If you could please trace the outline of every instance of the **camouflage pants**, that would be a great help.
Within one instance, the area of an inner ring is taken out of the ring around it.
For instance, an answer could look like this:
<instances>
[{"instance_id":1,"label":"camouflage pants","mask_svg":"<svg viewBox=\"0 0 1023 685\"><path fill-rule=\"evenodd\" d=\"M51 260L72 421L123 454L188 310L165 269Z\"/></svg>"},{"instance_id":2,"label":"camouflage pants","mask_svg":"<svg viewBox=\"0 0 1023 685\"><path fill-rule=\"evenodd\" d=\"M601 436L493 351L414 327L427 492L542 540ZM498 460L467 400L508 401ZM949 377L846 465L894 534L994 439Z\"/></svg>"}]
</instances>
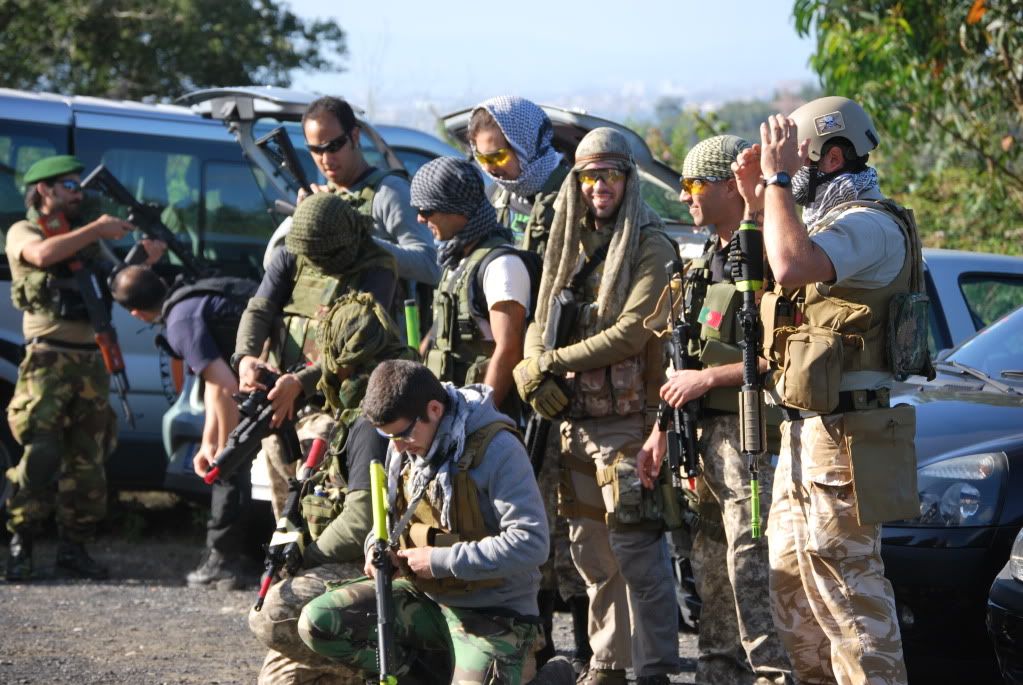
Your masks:
<instances>
[{"instance_id":1,"label":"camouflage pants","mask_svg":"<svg viewBox=\"0 0 1023 685\"><path fill-rule=\"evenodd\" d=\"M758 685L787 682L790 666L773 621L768 590L769 565L767 537L752 540L749 469L740 452L740 428L737 414L708 417L701 422L700 451L702 455L702 473L696 482L699 505L699 523L694 537L691 561L702 606L699 631L696 683L754 683ZM768 454L761 458L759 474L762 513L770 508L773 471Z\"/></svg>"},{"instance_id":2,"label":"camouflage pants","mask_svg":"<svg viewBox=\"0 0 1023 685\"><path fill-rule=\"evenodd\" d=\"M361 574L361 569L355 564L326 564L302 571L296 576L277 583L270 588L261 611L250 610L248 619L250 629L269 650L258 678L259 685L361 685L365 681L349 669L311 651L299 637L297 625L301 611L306 604L327 591L327 583L335 583Z\"/></svg>"},{"instance_id":3,"label":"camouflage pants","mask_svg":"<svg viewBox=\"0 0 1023 685\"><path fill-rule=\"evenodd\" d=\"M547 560L540 568L542 590L556 590L564 601L576 596L586 596L586 586L574 564L571 557L567 520L557 514L557 503L560 462L561 440L555 425L550 432L542 466L538 476L538 482L544 501L551 538L551 552Z\"/></svg>"},{"instance_id":4,"label":"camouflage pants","mask_svg":"<svg viewBox=\"0 0 1023 685\"><path fill-rule=\"evenodd\" d=\"M590 664L599 669L619 669L633 666L638 677L678 672L679 667L676 598L666 539L660 526L609 526L603 521L574 516L569 522L572 557L587 587L590 604L589 627L590 644L594 653ZM634 461L644 441L646 427L642 413L629 416L565 421L561 427L563 452L593 461L597 469L604 469L619 459ZM574 470L570 473L574 495L581 505L601 508L609 514L617 511L614 487L610 484L598 488L596 479ZM639 495L635 491L624 496Z\"/></svg>"},{"instance_id":5,"label":"camouflage pants","mask_svg":"<svg viewBox=\"0 0 1023 685\"><path fill-rule=\"evenodd\" d=\"M308 451L313 440L317 438L327 440L335 422L329 413L322 411L312 411L301 416L296 423L296 430L302 451L302 457L289 463L287 453L282 442L278 436L272 435L263 440L262 447L266 459L271 491L271 503L275 520L279 519L288 495L288 480L296 477L298 468Z\"/></svg>"},{"instance_id":6,"label":"camouflage pants","mask_svg":"<svg viewBox=\"0 0 1023 685\"><path fill-rule=\"evenodd\" d=\"M880 525L859 525L856 515L856 497L851 474L850 457L843 429L843 414L782 423L782 447L774 485L774 498L768 523L771 568L770 585L774 620L788 651L797 683L903 684L907 679L892 587L885 576L880 551Z\"/></svg>"},{"instance_id":7,"label":"camouflage pants","mask_svg":"<svg viewBox=\"0 0 1023 685\"><path fill-rule=\"evenodd\" d=\"M79 542L85 541L106 514L107 496L104 463L116 443L117 419L109 405L109 377L98 352L58 350L44 344L28 345L26 356L19 368L19 377L7 414L13 436L24 448L22 459L16 467L7 470L6 477L16 486L8 507L7 529L12 532L30 532L39 527L54 510L62 539ZM57 485L56 497L52 489L55 480Z\"/></svg>"},{"instance_id":8,"label":"camouflage pants","mask_svg":"<svg viewBox=\"0 0 1023 685\"><path fill-rule=\"evenodd\" d=\"M490 612L439 605L420 592L406 579L396 579L392 586L395 616L394 633L396 674L400 683L520 683L526 655L531 652L539 626ZM356 669L366 678L377 678L377 622L375 582L368 578L360 578L338 586L311 602L304 608L297 628L302 639L313 651Z\"/></svg>"}]
</instances>

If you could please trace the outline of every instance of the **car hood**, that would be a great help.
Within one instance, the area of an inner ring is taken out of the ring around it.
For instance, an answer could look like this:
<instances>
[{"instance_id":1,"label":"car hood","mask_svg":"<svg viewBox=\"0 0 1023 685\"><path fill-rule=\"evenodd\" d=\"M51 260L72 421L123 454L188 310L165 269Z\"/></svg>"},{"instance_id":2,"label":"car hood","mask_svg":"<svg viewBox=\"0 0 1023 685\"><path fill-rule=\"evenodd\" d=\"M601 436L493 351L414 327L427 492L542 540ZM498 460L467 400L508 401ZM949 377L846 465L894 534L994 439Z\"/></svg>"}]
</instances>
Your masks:
<instances>
[{"instance_id":1,"label":"car hood","mask_svg":"<svg viewBox=\"0 0 1023 685\"><path fill-rule=\"evenodd\" d=\"M926 387L893 395L891 404L906 403L916 406L916 446L918 463L924 465L954 452L968 453L1003 449L1003 445L1010 442L1023 442L1023 396L995 392L964 389L946 386L941 388Z\"/></svg>"}]
</instances>

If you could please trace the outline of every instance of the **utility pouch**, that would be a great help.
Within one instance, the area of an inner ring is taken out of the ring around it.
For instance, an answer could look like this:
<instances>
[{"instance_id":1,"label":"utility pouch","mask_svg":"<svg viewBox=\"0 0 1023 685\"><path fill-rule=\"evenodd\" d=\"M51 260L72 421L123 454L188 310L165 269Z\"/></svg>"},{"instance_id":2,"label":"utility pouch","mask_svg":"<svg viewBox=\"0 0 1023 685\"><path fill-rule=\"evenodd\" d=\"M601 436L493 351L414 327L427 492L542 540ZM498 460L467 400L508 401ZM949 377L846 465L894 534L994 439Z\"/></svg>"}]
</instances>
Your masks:
<instances>
[{"instance_id":1,"label":"utility pouch","mask_svg":"<svg viewBox=\"0 0 1023 685\"><path fill-rule=\"evenodd\" d=\"M686 522L684 515L688 506L686 497L683 489L674 485L670 465L666 458L662 463L657 483L661 498L661 506L662 516L665 528L670 531L682 528Z\"/></svg>"},{"instance_id":2,"label":"utility pouch","mask_svg":"<svg viewBox=\"0 0 1023 685\"><path fill-rule=\"evenodd\" d=\"M43 271L32 271L22 278L18 279L12 283L11 292L12 303L18 310L30 312L48 312L56 314L58 306L56 299L56 291L51 285L51 275Z\"/></svg>"},{"instance_id":3,"label":"utility pouch","mask_svg":"<svg viewBox=\"0 0 1023 685\"><path fill-rule=\"evenodd\" d=\"M565 345L576 328L579 316L580 305L571 290L563 289L551 302L551 312L549 320L555 324L545 329L544 342L545 349L552 350Z\"/></svg>"},{"instance_id":4,"label":"utility pouch","mask_svg":"<svg viewBox=\"0 0 1023 685\"><path fill-rule=\"evenodd\" d=\"M707 288L703 305L698 318L700 325L700 337L705 340L718 340L728 343L734 343L736 332L736 312L738 308L739 302L735 285L730 283L714 283Z\"/></svg>"},{"instance_id":5,"label":"utility pouch","mask_svg":"<svg viewBox=\"0 0 1023 685\"><path fill-rule=\"evenodd\" d=\"M613 490L614 512L615 521L619 524L638 524L643 520L642 501L642 487L634 461L618 458L611 468L610 479ZM598 473L598 485L604 485L601 480Z\"/></svg>"},{"instance_id":6,"label":"utility pouch","mask_svg":"<svg viewBox=\"0 0 1023 685\"><path fill-rule=\"evenodd\" d=\"M814 326L804 326L799 328L787 328L776 331L780 343L784 346L782 403L787 407L824 414L832 413L838 404L842 366L843 348L841 336L833 330Z\"/></svg>"},{"instance_id":7,"label":"utility pouch","mask_svg":"<svg viewBox=\"0 0 1023 685\"><path fill-rule=\"evenodd\" d=\"M918 374L933 377L928 345L929 315L929 297L922 293L911 292L898 294L891 298L889 308L886 357L896 380L902 381L910 375Z\"/></svg>"},{"instance_id":8,"label":"utility pouch","mask_svg":"<svg viewBox=\"0 0 1023 685\"><path fill-rule=\"evenodd\" d=\"M571 398L572 408L571 415L581 417L602 418L610 415L613 411L611 390L608 380L608 367L599 368L577 373L574 378L575 390Z\"/></svg>"},{"instance_id":9,"label":"utility pouch","mask_svg":"<svg viewBox=\"0 0 1023 685\"><path fill-rule=\"evenodd\" d=\"M617 362L610 367L608 375L610 379L611 392L614 413L620 416L627 416L643 410L645 405L645 391L642 357L636 356Z\"/></svg>"},{"instance_id":10,"label":"utility pouch","mask_svg":"<svg viewBox=\"0 0 1023 685\"><path fill-rule=\"evenodd\" d=\"M915 408L904 403L894 407L851 412L843 414L844 437L850 456L853 483L856 495L858 521L863 526L916 517L921 513L917 483L917 465L914 440L916 423Z\"/></svg>"},{"instance_id":11,"label":"utility pouch","mask_svg":"<svg viewBox=\"0 0 1023 685\"><path fill-rule=\"evenodd\" d=\"M735 345L725 343L719 340L710 339L703 343L699 358L704 367L724 365L740 362L742 361L742 352L740 348Z\"/></svg>"},{"instance_id":12,"label":"utility pouch","mask_svg":"<svg viewBox=\"0 0 1023 685\"><path fill-rule=\"evenodd\" d=\"M441 350L434 347L427 352L425 364L434 374L440 381L454 381L454 364L451 352L447 350Z\"/></svg>"},{"instance_id":13,"label":"utility pouch","mask_svg":"<svg viewBox=\"0 0 1023 685\"><path fill-rule=\"evenodd\" d=\"M490 357L480 357L468 367L464 382L465 385L480 383L484 381L489 364Z\"/></svg>"},{"instance_id":14,"label":"utility pouch","mask_svg":"<svg viewBox=\"0 0 1023 685\"><path fill-rule=\"evenodd\" d=\"M763 331L763 349L762 356L770 361L778 362L778 357L774 352L775 333L778 329L791 327L795 324L793 306L789 299L775 292L766 292L762 297L759 307Z\"/></svg>"},{"instance_id":15,"label":"utility pouch","mask_svg":"<svg viewBox=\"0 0 1023 685\"><path fill-rule=\"evenodd\" d=\"M316 540L330 524L334 520L342 513L346 491L342 488L331 486L327 470L323 470L313 475L305 484L307 492L301 499L300 509L303 518L306 522L311 539ZM322 494L315 494L315 487L320 485Z\"/></svg>"}]
</instances>

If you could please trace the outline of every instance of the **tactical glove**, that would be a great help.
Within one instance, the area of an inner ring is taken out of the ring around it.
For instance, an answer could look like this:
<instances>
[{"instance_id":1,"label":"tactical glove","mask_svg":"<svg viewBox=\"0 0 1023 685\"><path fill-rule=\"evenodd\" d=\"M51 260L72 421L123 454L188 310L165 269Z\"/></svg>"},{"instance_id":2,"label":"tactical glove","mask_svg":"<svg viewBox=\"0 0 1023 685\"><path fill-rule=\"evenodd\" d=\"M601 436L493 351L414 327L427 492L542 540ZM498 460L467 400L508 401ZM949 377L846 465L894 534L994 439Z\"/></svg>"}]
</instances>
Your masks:
<instances>
[{"instance_id":1,"label":"tactical glove","mask_svg":"<svg viewBox=\"0 0 1023 685\"><path fill-rule=\"evenodd\" d=\"M540 368L539 361L539 357L533 357L524 359L516 365L513 371L514 380L519 394L523 401L530 402L530 397L540 386L547 376Z\"/></svg>"},{"instance_id":2,"label":"tactical glove","mask_svg":"<svg viewBox=\"0 0 1023 685\"><path fill-rule=\"evenodd\" d=\"M569 402L568 398L555 377L549 376L543 380L539 386L531 395L528 401L533 410L548 420L554 420L565 410Z\"/></svg>"}]
</instances>

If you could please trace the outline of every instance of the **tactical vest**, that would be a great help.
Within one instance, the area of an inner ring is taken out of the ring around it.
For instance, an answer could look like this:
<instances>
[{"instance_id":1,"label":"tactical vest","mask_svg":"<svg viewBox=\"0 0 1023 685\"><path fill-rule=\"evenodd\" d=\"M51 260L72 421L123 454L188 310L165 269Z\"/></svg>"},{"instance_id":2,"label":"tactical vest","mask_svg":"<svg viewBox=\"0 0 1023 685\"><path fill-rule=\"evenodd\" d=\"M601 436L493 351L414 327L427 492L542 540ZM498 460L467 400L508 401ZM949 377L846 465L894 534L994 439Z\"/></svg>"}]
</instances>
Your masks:
<instances>
[{"instance_id":1,"label":"tactical vest","mask_svg":"<svg viewBox=\"0 0 1023 685\"><path fill-rule=\"evenodd\" d=\"M373 200L383 180L388 176L401 174L400 170L374 168L366 178L362 187L354 192L340 189L336 186L332 186L332 191L341 197L362 215L372 217Z\"/></svg>"},{"instance_id":2,"label":"tactical vest","mask_svg":"<svg viewBox=\"0 0 1023 685\"><path fill-rule=\"evenodd\" d=\"M42 269L23 261L21 266L25 273L12 279L11 288L12 303L19 310L34 314L45 314L56 319L67 321L89 321L88 313L82 296L66 261ZM76 253L75 257L81 260L84 268L96 270L91 259L98 255L98 248L93 244ZM33 209L29 213L25 221L42 235L38 225L38 212ZM103 297L109 308L112 302L108 290L104 288Z\"/></svg>"},{"instance_id":3,"label":"tactical vest","mask_svg":"<svg viewBox=\"0 0 1023 685\"><path fill-rule=\"evenodd\" d=\"M513 231L520 248L534 252L543 257L554 217L554 204L564 180L571 170L563 164L559 164L550 175L534 198L531 206L523 202L515 202L519 199L495 182L491 202L496 211L498 223L508 227Z\"/></svg>"},{"instance_id":4,"label":"tactical vest","mask_svg":"<svg viewBox=\"0 0 1023 685\"><path fill-rule=\"evenodd\" d=\"M283 371L300 362L317 362L319 354L315 343L320 322L329 311L331 306L346 288L339 279L323 272L302 255L297 260L295 280L289 299L282 310L284 321L284 336L274 355L274 363Z\"/></svg>"},{"instance_id":5,"label":"tactical vest","mask_svg":"<svg viewBox=\"0 0 1023 685\"><path fill-rule=\"evenodd\" d=\"M686 319L690 326L689 353L705 367L719 366L738 362L742 359L736 315L742 304L742 295L731 281L712 282L711 262L718 241L713 236L705 247L704 253L687 264L685 275L684 303ZM738 414L738 394L736 388L716 387L708 391L700 401L704 408Z\"/></svg>"},{"instance_id":6,"label":"tactical vest","mask_svg":"<svg viewBox=\"0 0 1023 685\"><path fill-rule=\"evenodd\" d=\"M446 268L434 296L433 308L434 330L435 337L426 359L426 366L442 381L448 381L460 386L483 381L489 360L495 348L495 342L485 340L473 314L488 319L488 312L473 311L472 285L480 262L495 248L507 244L502 237L490 236L477 244L470 254L461 260L454 269Z\"/></svg>"},{"instance_id":7,"label":"tactical vest","mask_svg":"<svg viewBox=\"0 0 1023 685\"><path fill-rule=\"evenodd\" d=\"M764 352L776 368L773 383L782 380L781 400L786 407L825 414L834 411L839 401L839 387L845 374L860 371L875 371L894 375L896 371L890 359L893 339L906 340L912 348L926 347L926 305L923 309L923 323L918 310L909 311L916 334L908 336L901 327L904 321L890 321L891 312L900 310L895 306L922 286L922 265L919 239L911 213L908 221L895 212L903 210L892 202L855 201L837 206L821 221L819 230L824 230L852 208L865 207L886 213L899 227L906 241L906 256L898 275L883 288L869 289L810 284L788 291L776 288L773 297L765 297L761 303L762 318L765 323ZM780 310L795 312L793 317L786 317ZM925 350L921 355L929 367L929 358ZM919 350L912 349L908 351L920 357ZM787 306L780 309L779 300Z\"/></svg>"},{"instance_id":8,"label":"tactical vest","mask_svg":"<svg viewBox=\"0 0 1023 685\"><path fill-rule=\"evenodd\" d=\"M568 414L572 418L600 418L612 415L628 416L657 406L660 399L658 394L665 362L664 349L660 340L651 335L644 350L636 355L607 366L580 372L569 373L566 377L573 389ZM575 295L580 303L577 331L570 344L595 335L603 330L599 327L597 298L605 264L601 263L589 276Z\"/></svg>"},{"instance_id":9,"label":"tactical vest","mask_svg":"<svg viewBox=\"0 0 1023 685\"><path fill-rule=\"evenodd\" d=\"M435 488L427 488L427 493L418 504L408 529L400 538L400 545L403 549L428 546L448 547L459 541L477 541L497 533L486 528L479 502L479 491L469 472L480 465L492 440L503 430L519 435L513 425L500 421L496 421L478 429L466 437L465 449L459 459L453 479L450 511L453 529L441 526L441 509L430 500ZM411 580L419 590L428 594L468 594L482 589L500 586L504 583L504 579L493 579L469 581L452 577L427 579L412 575ZM407 506L406 493L411 492L410 469L406 468L402 475L402 487L398 490L397 511L403 511Z\"/></svg>"}]
</instances>

